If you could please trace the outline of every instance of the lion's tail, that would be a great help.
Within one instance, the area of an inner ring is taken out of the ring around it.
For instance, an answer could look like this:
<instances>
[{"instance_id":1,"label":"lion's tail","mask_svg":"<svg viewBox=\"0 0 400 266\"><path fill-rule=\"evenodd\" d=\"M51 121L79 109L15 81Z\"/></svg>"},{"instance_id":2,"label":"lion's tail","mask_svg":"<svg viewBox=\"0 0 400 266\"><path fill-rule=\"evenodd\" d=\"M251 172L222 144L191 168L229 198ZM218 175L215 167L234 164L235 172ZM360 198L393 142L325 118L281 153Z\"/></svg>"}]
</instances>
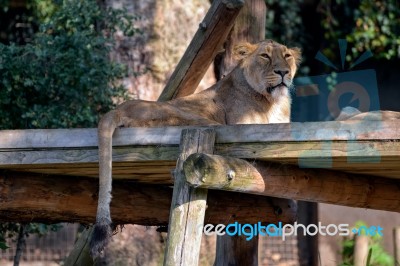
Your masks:
<instances>
[{"instance_id":1,"label":"lion's tail","mask_svg":"<svg viewBox=\"0 0 400 266\"><path fill-rule=\"evenodd\" d=\"M112 235L110 208L112 185L112 136L118 124L118 113L114 110L104 115L99 123L98 130L99 161L99 192L97 214L93 232L90 242L90 252L92 257L97 257L106 246Z\"/></svg>"}]
</instances>

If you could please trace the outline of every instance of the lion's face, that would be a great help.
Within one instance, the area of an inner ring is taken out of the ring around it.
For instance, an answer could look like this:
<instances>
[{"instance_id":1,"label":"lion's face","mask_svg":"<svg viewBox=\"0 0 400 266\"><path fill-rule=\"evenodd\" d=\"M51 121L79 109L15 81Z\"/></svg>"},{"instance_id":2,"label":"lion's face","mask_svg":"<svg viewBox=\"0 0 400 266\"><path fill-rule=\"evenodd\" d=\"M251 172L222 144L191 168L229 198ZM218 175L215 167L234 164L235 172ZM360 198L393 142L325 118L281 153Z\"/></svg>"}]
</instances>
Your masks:
<instances>
[{"instance_id":1,"label":"lion's face","mask_svg":"<svg viewBox=\"0 0 400 266\"><path fill-rule=\"evenodd\" d=\"M268 40L255 44L248 44L248 43L239 45L235 48L234 52L238 59L241 60L240 64L244 71L244 76L251 87L259 93L263 95L270 101L275 101L282 97L287 97L289 94L289 88L291 87L293 78L296 72L298 64L300 63L301 51L297 48L288 48L285 46L269 40Z\"/></svg>"}]
</instances>

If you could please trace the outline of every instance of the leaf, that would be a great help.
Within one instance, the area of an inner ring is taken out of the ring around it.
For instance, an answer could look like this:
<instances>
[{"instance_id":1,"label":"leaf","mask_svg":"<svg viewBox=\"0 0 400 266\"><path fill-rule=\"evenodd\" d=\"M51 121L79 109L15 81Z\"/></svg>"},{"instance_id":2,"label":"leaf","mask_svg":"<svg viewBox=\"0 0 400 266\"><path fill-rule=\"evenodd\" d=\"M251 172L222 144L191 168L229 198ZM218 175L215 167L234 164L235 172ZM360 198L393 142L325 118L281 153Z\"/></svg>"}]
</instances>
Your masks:
<instances>
[{"instance_id":1,"label":"leaf","mask_svg":"<svg viewBox=\"0 0 400 266\"><path fill-rule=\"evenodd\" d=\"M3 250L10 248L8 247L10 246L7 246L5 242L0 242L0 249Z\"/></svg>"}]
</instances>

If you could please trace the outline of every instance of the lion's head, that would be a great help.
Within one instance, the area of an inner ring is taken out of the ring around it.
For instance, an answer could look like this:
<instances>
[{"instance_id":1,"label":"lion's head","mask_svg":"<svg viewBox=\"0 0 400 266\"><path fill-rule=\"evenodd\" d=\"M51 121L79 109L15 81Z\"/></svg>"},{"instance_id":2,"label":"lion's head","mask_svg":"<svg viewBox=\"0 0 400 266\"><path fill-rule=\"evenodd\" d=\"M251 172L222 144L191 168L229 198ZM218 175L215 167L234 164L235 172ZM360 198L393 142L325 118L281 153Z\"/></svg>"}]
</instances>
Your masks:
<instances>
[{"instance_id":1,"label":"lion's head","mask_svg":"<svg viewBox=\"0 0 400 266\"><path fill-rule=\"evenodd\" d=\"M269 101L275 101L282 97L287 97L289 94L289 88L291 87L293 78L301 59L301 52L299 48L288 48L285 46L271 40L266 40L256 44L245 43L237 45L234 49L234 56L244 71L244 76L248 84L255 90L266 97Z\"/></svg>"}]
</instances>

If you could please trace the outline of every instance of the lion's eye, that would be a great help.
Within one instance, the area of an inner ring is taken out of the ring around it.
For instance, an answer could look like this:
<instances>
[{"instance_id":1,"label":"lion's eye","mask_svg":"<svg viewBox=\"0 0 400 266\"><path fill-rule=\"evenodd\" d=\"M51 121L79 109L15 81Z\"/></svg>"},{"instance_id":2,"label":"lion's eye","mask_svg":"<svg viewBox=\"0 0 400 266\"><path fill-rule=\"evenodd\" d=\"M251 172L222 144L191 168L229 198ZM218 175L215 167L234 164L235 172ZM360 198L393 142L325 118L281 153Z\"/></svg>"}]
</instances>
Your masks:
<instances>
[{"instance_id":1,"label":"lion's eye","mask_svg":"<svg viewBox=\"0 0 400 266\"><path fill-rule=\"evenodd\" d=\"M284 57L287 58L291 57L291 54L285 54Z\"/></svg>"},{"instance_id":2,"label":"lion's eye","mask_svg":"<svg viewBox=\"0 0 400 266\"><path fill-rule=\"evenodd\" d=\"M260 54L260 56L266 59L269 59L270 61L270 56L266 53L262 53L264 54Z\"/></svg>"}]
</instances>

